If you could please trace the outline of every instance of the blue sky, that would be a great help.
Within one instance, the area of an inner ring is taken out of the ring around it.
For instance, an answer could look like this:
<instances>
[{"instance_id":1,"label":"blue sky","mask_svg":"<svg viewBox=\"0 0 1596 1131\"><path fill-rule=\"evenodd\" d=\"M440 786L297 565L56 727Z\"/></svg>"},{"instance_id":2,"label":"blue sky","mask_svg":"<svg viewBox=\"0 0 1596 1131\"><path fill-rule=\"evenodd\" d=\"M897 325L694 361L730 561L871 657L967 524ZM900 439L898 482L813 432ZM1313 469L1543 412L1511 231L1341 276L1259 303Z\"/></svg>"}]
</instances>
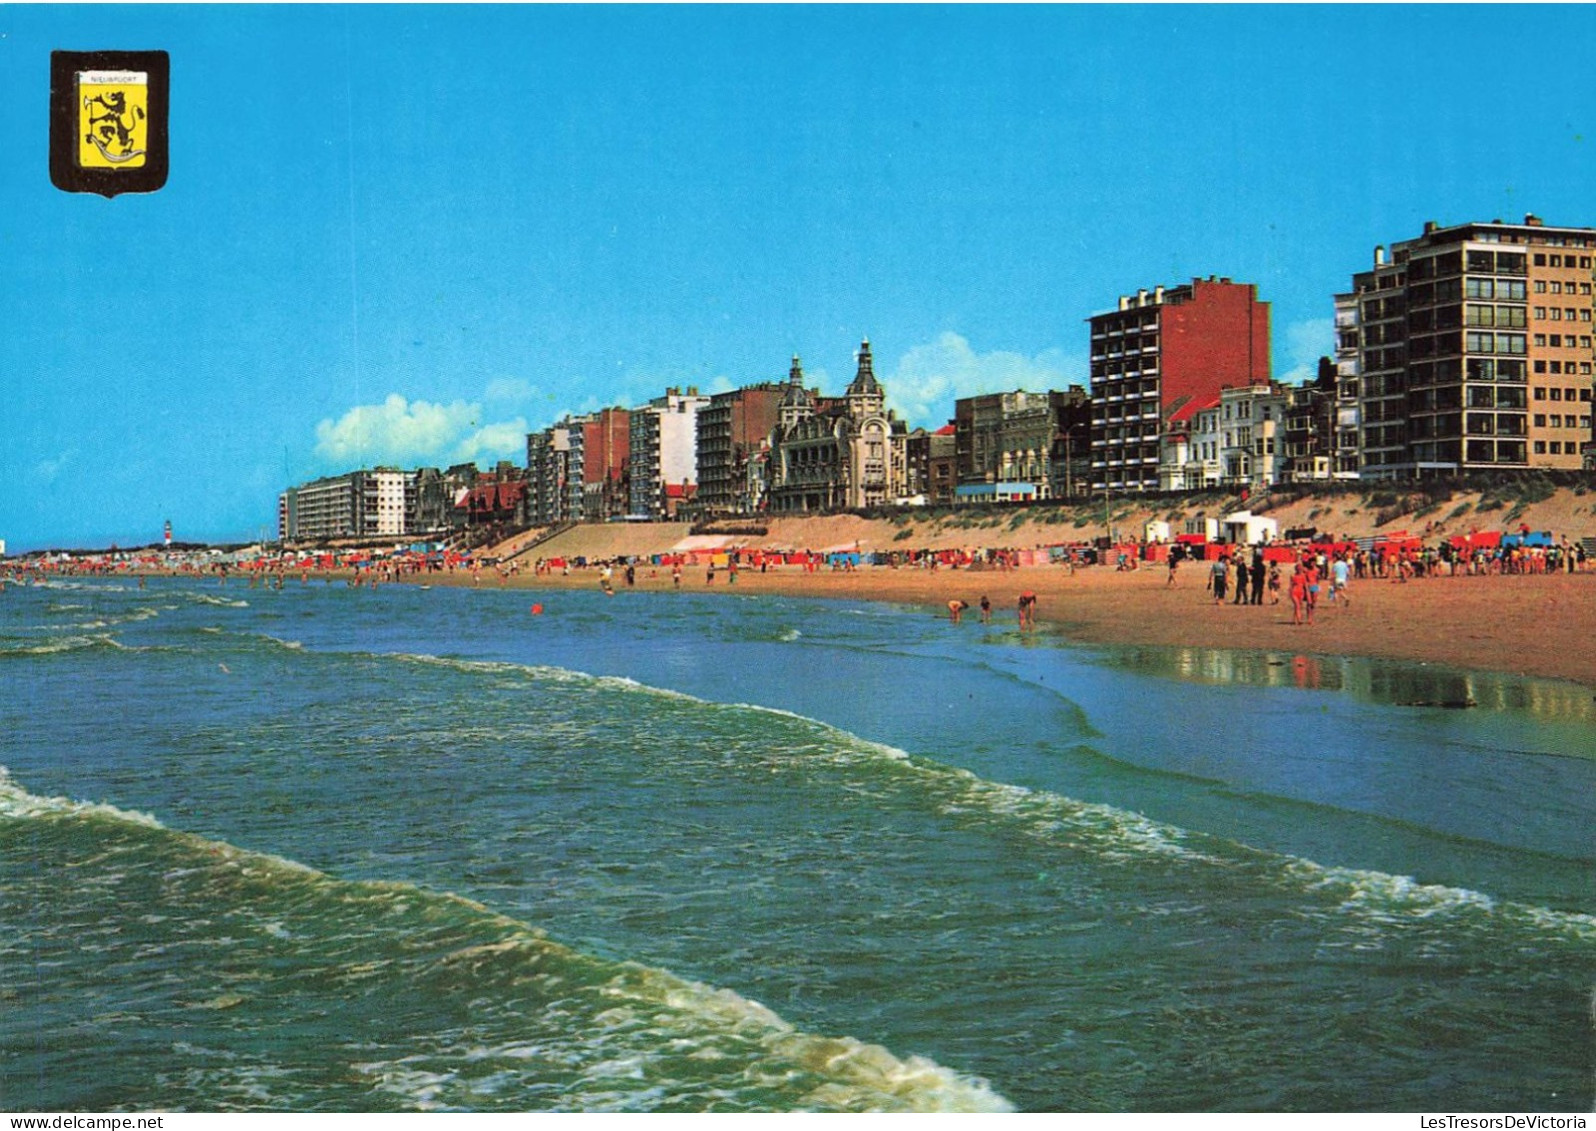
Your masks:
<instances>
[{"instance_id":1,"label":"blue sky","mask_svg":"<svg viewBox=\"0 0 1596 1131\"><path fill-rule=\"evenodd\" d=\"M1596 11L1586 6L644 6L183 6L0 6L0 535L10 549L153 542L169 518L179 539L233 540L272 531L283 486L360 466L524 459L524 435L571 411L639 403L675 384L714 390L783 377L794 351L824 391L839 392L867 335L891 400L913 425L943 424L957 395L1086 381L1087 319L1127 291L1214 274L1256 283L1273 308L1275 376L1303 377L1330 347L1331 296L1369 263L1373 245L1415 236L1424 221L1519 220L1531 210L1553 224L1596 225L1588 79ZM161 49L171 53L171 175L161 192L105 198L57 191L48 180L48 96L50 50ZM1504 42L1555 48L1534 65Z\"/></svg>"}]
</instances>

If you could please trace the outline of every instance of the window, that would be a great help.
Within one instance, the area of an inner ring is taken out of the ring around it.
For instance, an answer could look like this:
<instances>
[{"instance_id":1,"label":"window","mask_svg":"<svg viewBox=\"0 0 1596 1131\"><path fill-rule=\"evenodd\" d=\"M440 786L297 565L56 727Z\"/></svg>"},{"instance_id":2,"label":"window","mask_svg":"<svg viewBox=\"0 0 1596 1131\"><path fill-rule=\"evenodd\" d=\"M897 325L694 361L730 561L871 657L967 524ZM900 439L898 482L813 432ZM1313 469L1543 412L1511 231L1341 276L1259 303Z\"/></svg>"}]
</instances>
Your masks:
<instances>
[{"instance_id":1,"label":"window","mask_svg":"<svg viewBox=\"0 0 1596 1131\"><path fill-rule=\"evenodd\" d=\"M1546 389L1542 387L1538 387L1533 390L1533 398L1536 400L1546 400Z\"/></svg>"},{"instance_id":2,"label":"window","mask_svg":"<svg viewBox=\"0 0 1596 1131\"><path fill-rule=\"evenodd\" d=\"M1546 266L1546 254L1538 253L1533 256L1533 262L1535 266Z\"/></svg>"},{"instance_id":3,"label":"window","mask_svg":"<svg viewBox=\"0 0 1596 1131\"><path fill-rule=\"evenodd\" d=\"M1534 334L1533 339L1534 344L1538 347L1544 347L1547 343L1546 335L1542 334Z\"/></svg>"},{"instance_id":4,"label":"window","mask_svg":"<svg viewBox=\"0 0 1596 1131\"><path fill-rule=\"evenodd\" d=\"M1537 320L1545 320L1547 316L1546 309L1544 306L1538 306L1534 308L1533 317Z\"/></svg>"},{"instance_id":5,"label":"window","mask_svg":"<svg viewBox=\"0 0 1596 1131\"><path fill-rule=\"evenodd\" d=\"M1549 443L1550 454L1557 455L1562 454L1562 443L1558 441L1553 441Z\"/></svg>"},{"instance_id":6,"label":"window","mask_svg":"<svg viewBox=\"0 0 1596 1131\"><path fill-rule=\"evenodd\" d=\"M1538 374L1543 374L1547 372L1547 363L1543 360L1535 360L1533 363L1534 372Z\"/></svg>"},{"instance_id":7,"label":"window","mask_svg":"<svg viewBox=\"0 0 1596 1131\"><path fill-rule=\"evenodd\" d=\"M1554 280L1550 284L1550 292L1553 294L1562 294L1562 283Z\"/></svg>"},{"instance_id":8,"label":"window","mask_svg":"<svg viewBox=\"0 0 1596 1131\"><path fill-rule=\"evenodd\" d=\"M1550 399L1553 401L1560 401L1562 398L1562 390L1558 387L1551 387L1549 391Z\"/></svg>"},{"instance_id":9,"label":"window","mask_svg":"<svg viewBox=\"0 0 1596 1131\"><path fill-rule=\"evenodd\" d=\"M1536 280L1534 283L1534 293L1543 294L1547 292L1547 283L1543 280Z\"/></svg>"}]
</instances>

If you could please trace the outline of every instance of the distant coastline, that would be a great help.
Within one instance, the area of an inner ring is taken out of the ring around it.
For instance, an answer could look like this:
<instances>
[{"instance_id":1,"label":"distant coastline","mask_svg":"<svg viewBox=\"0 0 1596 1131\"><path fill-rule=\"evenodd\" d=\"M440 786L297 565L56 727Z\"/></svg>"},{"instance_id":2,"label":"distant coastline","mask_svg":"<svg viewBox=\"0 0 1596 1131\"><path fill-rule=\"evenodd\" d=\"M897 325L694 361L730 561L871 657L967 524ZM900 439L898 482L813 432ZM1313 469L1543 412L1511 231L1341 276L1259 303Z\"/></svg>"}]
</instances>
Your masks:
<instances>
[{"instance_id":1,"label":"distant coastline","mask_svg":"<svg viewBox=\"0 0 1596 1131\"><path fill-rule=\"evenodd\" d=\"M398 573L398 583L557 592L599 587L598 560L636 559L633 586L616 570L617 610L632 592L789 596L882 601L918 606L945 617L947 601L989 599L996 623L1014 626L1019 593L1036 592L1041 629L1079 643L1239 648L1308 655L1363 655L1568 680L1596 690L1596 560L1575 573L1432 577L1403 582L1374 578L1353 582L1350 608L1322 604L1314 626L1293 626L1288 605L1216 606L1205 590L1204 569L1191 562L1181 568L1172 587L1162 564L1121 572L1113 566L1023 565L1016 569L867 565L851 570L772 563L771 550L880 552L1032 547L1092 541L1108 531L1139 537L1146 522L1182 518L1172 505L1115 500L1103 505L875 518L848 515L760 520L765 534L692 534L690 524L606 524L571 527L503 566L456 565L423 573ZM1308 526L1354 538L1407 531L1428 544L1477 530L1525 527L1571 540L1596 536L1596 493L1572 487L1526 503L1462 494L1438 503L1368 491L1306 497L1267 506L1283 531ZM680 551L685 543L705 549L738 547L749 555L734 584L723 567L712 580L700 559L684 569L679 583L651 558ZM323 569L313 561L283 570L286 585L353 584L357 574L349 568ZM1240 501L1220 499L1195 509L1210 512ZM251 579L236 572L224 584L243 589ZM562 615L559 598L542 601L548 615ZM504 555L508 543L484 549L485 559ZM225 582L197 568L189 572L210 584ZM562 564L538 574L537 562ZM747 564L757 552L764 567Z\"/></svg>"}]
</instances>

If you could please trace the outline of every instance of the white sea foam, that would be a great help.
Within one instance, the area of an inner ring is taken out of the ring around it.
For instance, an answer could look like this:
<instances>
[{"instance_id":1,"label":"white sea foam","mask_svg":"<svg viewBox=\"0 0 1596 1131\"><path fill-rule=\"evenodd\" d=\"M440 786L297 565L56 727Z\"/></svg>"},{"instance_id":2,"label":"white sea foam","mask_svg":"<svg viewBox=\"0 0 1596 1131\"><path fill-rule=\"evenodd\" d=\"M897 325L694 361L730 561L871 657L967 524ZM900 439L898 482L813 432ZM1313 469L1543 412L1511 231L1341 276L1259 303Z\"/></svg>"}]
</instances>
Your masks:
<instances>
[{"instance_id":1,"label":"white sea foam","mask_svg":"<svg viewBox=\"0 0 1596 1131\"><path fill-rule=\"evenodd\" d=\"M102 634L88 634L56 637L31 644L19 644L0 647L0 655L48 655L101 647L117 648L122 646L108 635Z\"/></svg>"},{"instance_id":2,"label":"white sea foam","mask_svg":"<svg viewBox=\"0 0 1596 1131\"><path fill-rule=\"evenodd\" d=\"M6 767L0 765L0 816L14 818L33 818L66 815L93 815L112 818L151 828L164 828L153 815L134 810L122 809L108 804L83 802L61 797L43 797L29 792L15 781Z\"/></svg>"},{"instance_id":3,"label":"white sea foam","mask_svg":"<svg viewBox=\"0 0 1596 1131\"><path fill-rule=\"evenodd\" d=\"M249 608L249 602L245 600L224 598L204 593L191 593L186 595L195 602L219 607L242 608Z\"/></svg>"},{"instance_id":4,"label":"white sea foam","mask_svg":"<svg viewBox=\"0 0 1596 1131\"><path fill-rule=\"evenodd\" d=\"M1508 916L1526 926L1586 939L1596 938L1596 917L1521 904L1499 903L1483 893L1419 883L1409 878L1370 871L1326 867L1302 858L1266 852L1190 831L1112 806L1075 800L1052 792L983 779L969 771L944 765L783 709L743 703L719 704L680 692L644 685L625 677L597 676L565 669L486 661L450 660L427 656L404 656L412 660L450 665L465 670L519 671L540 680L579 683L694 703L710 709L753 713L801 722L819 735L824 756L841 761L875 760L917 777L941 812L950 816L978 814L1015 821L1030 834L1060 847L1089 850L1101 860L1126 863L1154 858L1236 872L1258 868L1306 894L1345 888L1348 896L1340 905L1342 913L1372 924L1398 925L1465 911Z\"/></svg>"}]
</instances>

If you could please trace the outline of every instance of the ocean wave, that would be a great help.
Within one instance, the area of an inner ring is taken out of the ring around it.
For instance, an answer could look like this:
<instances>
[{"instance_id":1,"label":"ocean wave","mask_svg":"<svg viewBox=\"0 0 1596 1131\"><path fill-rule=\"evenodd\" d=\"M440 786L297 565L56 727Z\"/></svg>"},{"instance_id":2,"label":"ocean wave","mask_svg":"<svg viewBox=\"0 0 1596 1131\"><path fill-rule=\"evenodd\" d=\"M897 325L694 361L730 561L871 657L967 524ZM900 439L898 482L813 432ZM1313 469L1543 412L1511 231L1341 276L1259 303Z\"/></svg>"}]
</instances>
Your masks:
<instances>
[{"instance_id":1,"label":"ocean wave","mask_svg":"<svg viewBox=\"0 0 1596 1131\"><path fill-rule=\"evenodd\" d=\"M110 931L100 945L116 948L113 962L161 964L183 954L177 1009L226 1014L236 1047L217 1029L176 1055L195 1062L152 1083L152 1105L368 1110L374 1088L398 1107L426 1110L697 1110L1010 1111L1013 1106L986 1084L920 1057L903 1058L856 1038L804 1033L758 1002L662 969L584 954L549 939L544 931L453 893L429 891L403 882L341 880L296 862L163 827L153 816L113 806L33 795L0 767L0 819L46 821L53 834L29 834L27 843L41 854L25 877L75 904L43 908L39 933L75 954L72 930L54 931L57 918L101 916L100 898L139 924L137 931ZM297 1055L345 1065L346 1072L308 1084L257 1058L278 1025L295 1029ZM327 1025L326 1047L303 1048L316 1018L344 1016L351 1027ZM72 884L41 874L53 868L72 869Z\"/></svg>"},{"instance_id":2,"label":"ocean wave","mask_svg":"<svg viewBox=\"0 0 1596 1131\"><path fill-rule=\"evenodd\" d=\"M196 603L219 607L240 608L246 608L250 607L248 600L224 598L205 593L186 592L184 595L190 600Z\"/></svg>"},{"instance_id":3,"label":"ocean wave","mask_svg":"<svg viewBox=\"0 0 1596 1131\"><path fill-rule=\"evenodd\" d=\"M0 765L0 816L20 819L56 816L94 816L129 822L146 827L159 829L164 827L155 817L139 811L122 809L107 804L83 802L61 797L43 797L31 793L13 779L8 768Z\"/></svg>"},{"instance_id":4,"label":"ocean wave","mask_svg":"<svg viewBox=\"0 0 1596 1131\"><path fill-rule=\"evenodd\" d=\"M0 657L17 657L50 655L90 649L104 649L127 650L124 646L107 634L78 635L60 636L34 642L5 644L0 645Z\"/></svg>"},{"instance_id":5,"label":"ocean wave","mask_svg":"<svg viewBox=\"0 0 1596 1131\"><path fill-rule=\"evenodd\" d=\"M1290 890L1312 902L1339 896L1333 906L1338 915L1374 928L1421 924L1437 918L1475 916L1510 919L1526 930L1584 941L1596 941L1596 917L1496 899L1467 889L1442 887L1391 874L1325 866L1307 859L1264 850L1222 837L1186 829L1107 804L1077 800L1049 791L984 779L974 773L868 739L807 716L777 708L745 703L718 703L622 677L593 675L557 667L403 654L391 658L443 665L463 671L518 674L531 680L585 686L691 704L709 711L742 713L797 722L815 737L795 757L828 759L834 764L873 766L919 792L924 802L954 821L999 821L1055 848L1088 852L1102 862L1128 865L1162 859L1171 866L1220 870L1234 874L1241 883L1251 880Z\"/></svg>"}]
</instances>

